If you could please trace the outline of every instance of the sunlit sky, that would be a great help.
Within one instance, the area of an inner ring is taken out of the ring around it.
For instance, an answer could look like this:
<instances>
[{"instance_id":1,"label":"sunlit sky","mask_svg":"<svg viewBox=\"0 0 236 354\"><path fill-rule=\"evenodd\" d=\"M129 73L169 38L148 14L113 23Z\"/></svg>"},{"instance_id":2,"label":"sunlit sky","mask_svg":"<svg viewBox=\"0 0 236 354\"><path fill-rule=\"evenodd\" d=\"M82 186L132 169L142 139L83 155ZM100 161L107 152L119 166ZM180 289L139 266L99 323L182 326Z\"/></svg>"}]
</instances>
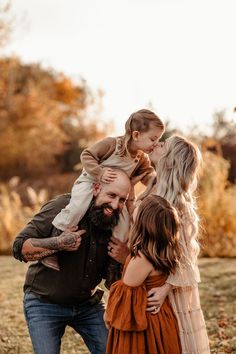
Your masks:
<instances>
[{"instance_id":1,"label":"sunlit sky","mask_svg":"<svg viewBox=\"0 0 236 354\"><path fill-rule=\"evenodd\" d=\"M21 27L16 28L11 44L6 48L6 53L19 55L25 62L40 62L45 66L61 71L74 78L81 76L85 79L92 90L101 89L105 92L102 116L105 121L113 120L115 124L114 134L123 133L123 126L130 113L151 103L154 110L161 118L170 120L174 126L184 129L198 123L203 130L209 125L216 110L226 109L226 113L229 118L234 118L233 108L236 104L236 51L235 47L236 35L236 0L230 0L37 0L12 0L12 13L19 19L24 16Z\"/></svg>"}]
</instances>

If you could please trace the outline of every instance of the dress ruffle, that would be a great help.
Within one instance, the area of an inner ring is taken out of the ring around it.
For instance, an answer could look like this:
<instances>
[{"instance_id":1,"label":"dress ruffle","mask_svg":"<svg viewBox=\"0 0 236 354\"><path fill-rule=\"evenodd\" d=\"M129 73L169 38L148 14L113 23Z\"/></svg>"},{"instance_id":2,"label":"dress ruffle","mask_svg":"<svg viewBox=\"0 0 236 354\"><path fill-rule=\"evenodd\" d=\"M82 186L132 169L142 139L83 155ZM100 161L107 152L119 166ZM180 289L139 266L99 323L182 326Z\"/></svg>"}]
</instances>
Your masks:
<instances>
[{"instance_id":1,"label":"dress ruffle","mask_svg":"<svg viewBox=\"0 0 236 354\"><path fill-rule=\"evenodd\" d=\"M143 285L136 287L131 287L124 284L122 280L118 281L112 285L107 307L107 320L111 327L109 333L106 354L181 354L181 347L177 320L174 314L168 298L164 302L160 310L156 315L146 311L147 299L147 291L154 287L162 286L166 280L166 275L162 274L148 277Z\"/></svg>"},{"instance_id":2,"label":"dress ruffle","mask_svg":"<svg viewBox=\"0 0 236 354\"><path fill-rule=\"evenodd\" d=\"M144 331L147 327L146 311L147 301L147 294L145 286L132 287L125 285L121 279L113 284L110 291L108 304L107 309L107 320L110 326L120 330L127 331Z\"/></svg>"}]
</instances>

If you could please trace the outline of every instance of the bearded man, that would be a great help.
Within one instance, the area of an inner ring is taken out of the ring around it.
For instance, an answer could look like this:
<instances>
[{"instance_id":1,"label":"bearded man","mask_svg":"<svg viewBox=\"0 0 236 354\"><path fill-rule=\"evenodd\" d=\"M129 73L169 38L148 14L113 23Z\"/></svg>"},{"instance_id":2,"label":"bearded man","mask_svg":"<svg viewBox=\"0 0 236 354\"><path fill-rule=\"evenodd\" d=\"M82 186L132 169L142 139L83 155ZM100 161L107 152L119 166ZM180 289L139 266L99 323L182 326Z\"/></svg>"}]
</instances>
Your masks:
<instances>
[{"instance_id":1,"label":"bearded man","mask_svg":"<svg viewBox=\"0 0 236 354\"><path fill-rule=\"evenodd\" d=\"M76 332L80 334L91 353L96 354L105 354L107 337L107 330L103 321L104 303L102 299L103 291L97 288L102 279L106 277L106 271L109 255L119 262L123 263L128 253L126 244L112 238L112 229L118 222L120 213L127 199L130 189L130 181L127 175L122 170L116 170L117 176L115 180L108 184L95 183L93 187L94 198L87 212L76 228L65 230L58 235L52 224L52 220L69 202L70 194L61 195L45 204L40 211L17 236L13 246L14 257L21 261L37 261L30 265L26 275L24 287L24 312L35 354L60 354L61 340L67 326L74 328ZM60 272L44 266L43 261L44 257L54 254L58 252ZM112 244L114 251L110 249Z\"/></svg>"}]
</instances>

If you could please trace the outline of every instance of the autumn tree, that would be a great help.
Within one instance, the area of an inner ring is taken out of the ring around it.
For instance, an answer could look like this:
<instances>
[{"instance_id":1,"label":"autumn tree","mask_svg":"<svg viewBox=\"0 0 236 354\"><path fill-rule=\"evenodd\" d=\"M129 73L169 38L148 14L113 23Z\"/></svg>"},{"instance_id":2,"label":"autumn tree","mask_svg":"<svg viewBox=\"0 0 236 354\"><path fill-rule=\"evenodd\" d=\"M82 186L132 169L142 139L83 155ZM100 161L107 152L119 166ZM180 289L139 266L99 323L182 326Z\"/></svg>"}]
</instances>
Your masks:
<instances>
[{"instance_id":1,"label":"autumn tree","mask_svg":"<svg viewBox=\"0 0 236 354\"><path fill-rule=\"evenodd\" d=\"M216 111L213 117L212 129L212 133L207 136L202 136L202 143L204 150L209 150L219 155L228 160L230 164L228 177L231 182L236 182L236 124L235 119L227 119L226 115L224 110L220 111Z\"/></svg>"},{"instance_id":2,"label":"autumn tree","mask_svg":"<svg viewBox=\"0 0 236 354\"><path fill-rule=\"evenodd\" d=\"M49 171L54 171L59 169L56 157L63 155L68 146L75 144L81 148L90 141L103 136L103 126L99 127L99 122L85 119L88 106L92 104L92 95L83 80L80 84L74 84L71 79L62 74L57 73L51 70L45 70L38 64L25 65L17 58L0 59L0 152L0 168L2 177L8 177L16 174L20 176L35 176Z\"/></svg>"}]
</instances>

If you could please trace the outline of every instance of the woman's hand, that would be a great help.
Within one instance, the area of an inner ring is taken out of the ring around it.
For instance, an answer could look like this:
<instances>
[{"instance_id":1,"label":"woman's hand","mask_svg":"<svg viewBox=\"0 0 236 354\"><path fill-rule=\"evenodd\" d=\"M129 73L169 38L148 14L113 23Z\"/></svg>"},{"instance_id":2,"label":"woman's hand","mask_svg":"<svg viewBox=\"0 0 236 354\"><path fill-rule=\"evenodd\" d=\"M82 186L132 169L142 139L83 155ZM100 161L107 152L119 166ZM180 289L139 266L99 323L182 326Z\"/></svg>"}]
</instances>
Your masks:
<instances>
[{"instance_id":1,"label":"woman's hand","mask_svg":"<svg viewBox=\"0 0 236 354\"><path fill-rule=\"evenodd\" d=\"M110 239L108 246L108 255L114 259L118 262L122 264L124 264L127 257L129 253L129 248L128 250L127 242L123 242L116 238L117 237L112 236Z\"/></svg>"},{"instance_id":2,"label":"woman's hand","mask_svg":"<svg viewBox=\"0 0 236 354\"><path fill-rule=\"evenodd\" d=\"M148 291L147 308L146 311L150 312L154 314L155 314L160 311L160 309L172 287L170 284L166 283L163 286L155 288L152 288L152 289Z\"/></svg>"}]
</instances>

